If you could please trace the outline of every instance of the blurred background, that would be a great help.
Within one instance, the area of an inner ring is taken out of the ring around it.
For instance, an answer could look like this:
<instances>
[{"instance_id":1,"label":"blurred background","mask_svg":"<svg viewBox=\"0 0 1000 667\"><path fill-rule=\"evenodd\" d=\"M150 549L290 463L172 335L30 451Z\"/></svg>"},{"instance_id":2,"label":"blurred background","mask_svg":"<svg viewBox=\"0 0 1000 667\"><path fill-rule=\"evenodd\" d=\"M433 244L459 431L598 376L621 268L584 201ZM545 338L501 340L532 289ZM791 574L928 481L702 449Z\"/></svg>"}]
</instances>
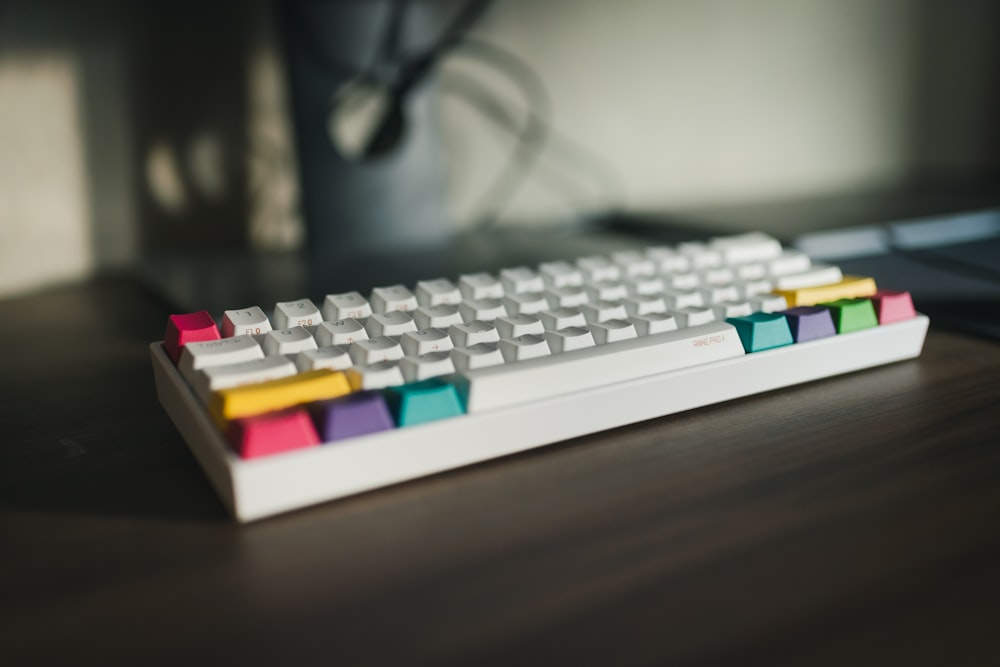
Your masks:
<instances>
[{"instance_id":1,"label":"blurred background","mask_svg":"<svg viewBox=\"0 0 1000 667\"><path fill-rule=\"evenodd\" d=\"M481 5L454 44L440 45L440 36L468 4L454 0L334 0L136 3L123 1L6 0L0 4L0 296L174 254L274 252L300 249L307 241L330 246L419 245L477 225L552 225L620 213L647 215L912 187L922 182L995 185L1000 167L1000 4L990 0L499 0ZM350 129L367 118L342 115L346 99L362 107L401 103L401 122L382 149L350 157ZM438 46L440 51L403 100L385 94L410 62Z\"/></svg>"}]
</instances>

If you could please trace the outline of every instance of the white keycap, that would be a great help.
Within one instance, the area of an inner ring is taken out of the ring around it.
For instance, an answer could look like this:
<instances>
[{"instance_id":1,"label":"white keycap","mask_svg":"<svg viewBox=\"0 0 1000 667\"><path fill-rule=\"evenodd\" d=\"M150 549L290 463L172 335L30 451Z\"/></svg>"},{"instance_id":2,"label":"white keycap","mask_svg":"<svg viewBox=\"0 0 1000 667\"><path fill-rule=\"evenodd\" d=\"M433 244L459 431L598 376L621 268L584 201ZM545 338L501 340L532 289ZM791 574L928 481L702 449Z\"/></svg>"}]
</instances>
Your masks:
<instances>
[{"instance_id":1,"label":"white keycap","mask_svg":"<svg viewBox=\"0 0 1000 667\"><path fill-rule=\"evenodd\" d=\"M384 313L392 311L408 311L415 310L418 306L416 296L406 287L402 285L393 285L391 286L374 288L371 293L370 302L374 313Z\"/></svg>"},{"instance_id":2,"label":"white keycap","mask_svg":"<svg viewBox=\"0 0 1000 667\"><path fill-rule=\"evenodd\" d=\"M809 270L798 273L779 276L775 278L775 288L779 290L794 290L831 284L841 281L843 277L839 267L827 265L813 265Z\"/></svg>"},{"instance_id":3,"label":"white keycap","mask_svg":"<svg viewBox=\"0 0 1000 667\"><path fill-rule=\"evenodd\" d=\"M690 242L677 245L677 251L688 258L691 263L691 267L695 269L700 269L719 266L723 263L722 253L707 244L699 242Z\"/></svg>"},{"instance_id":4,"label":"white keycap","mask_svg":"<svg viewBox=\"0 0 1000 667\"><path fill-rule=\"evenodd\" d=\"M626 285L629 295L637 296L642 296L659 294L667 288L667 284L663 277L659 276L642 277L640 276L626 282Z\"/></svg>"},{"instance_id":5,"label":"white keycap","mask_svg":"<svg viewBox=\"0 0 1000 667\"><path fill-rule=\"evenodd\" d=\"M402 385L405 381L399 361L395 360L375 362L365 366L355 366L345 371L348 382L354 391L381 389L386 387Z\"/></svg>"},{"instance_id":6,"label":"white keycap","mask_svg":"<svg viewBox=\"0 0 1000 667\"><path fill-rule=\"evenodd\" d=\"M479 320L474 320L469 322L453 325L448 329L448 333L453 342L455 347L469 347L481 343L488 343L497 342L500 338L498 330L493 324Z\"/></svg>"},{"instance_id":7,"label":"white keycap","mask_svg":"<svg viewBox=\"0 0 1000 667\"><path fill-rule=\"evenodd\" d=\"M304 372L319 369L344 370L351 367L353 363L346 349L336 345L326 346L317 349L305 350L296 355L296 366L300 372Z\"/></svg>"},{"instance_id":8,"label":"white keycap","mask_svg":"<svg viewBox=\"0 0 1000 667\"><path fill-rule=\"evenodd\" d=\"M811 266L811 261L808 255L796 250L785 250L777 257L766 263L768 271L771 276L779 276L807 271Z\"/></svg>"},{"instance_id":9,"label":"white keycap","mask_svg":"<svg viewBox=\"0 0 1000 667\"><path fill-rule=\"evenodd\" d=\"M667 313L651 313L644 315L636 315L629 318L635 327L638 336L646 336L675 330L678 328L676 320L673 316Z\"/></svg>"},{"instance_id":10,"label":"white keycap","mask_svg":"<svg viewBox=\"0 0 1000 667\"><path fill-rule=\"evenodd\" d=\"M445 279L438 279L434 280L424 281L417 282L415 291L418 303L422 306L431 306L445 304L457 305L462 299L461 293L457 286L450 281Z\"/></svg>"},{"instance_id":11,"label":"white keycap","mask_svg":"<svg viewBox=\"0 0 1000 667\"><path fill-rule=\"evenodd\" d=\"M396 310L383 313L374 313L365 321L365 327L370 337L389 336L400 336L409 331L416 331L418 327L413 318L408 312Z\"/></svg>"},{"instance_id":12,"label":"white keycap","mask_svg":"<svg viewBox=\"0 0 1000 667\"><path fill-rule=\"evenodd\" d=\"M588 328L574 326L554 331L547 331L545 337L550 349L553 354L559 354L589 347L593 347L596 343L592 334Z\"/></svg>"},{"instance_id":13,"label":"white keycap","mask_svg":"<svg viewBox=\"0 0 1000 667\"><path fill-rule=\"evenodd\" d=\"M298 326L317 325L324 319L315 305L310 299L301 299L293 301L278 302L275 306L272 318L272 325L275 330L282 330Z\"/></svg>"},{"instance_id":14,"label":"white keycap","mask_svg":"<svg viewBox=\"0 0 1000 667\"><path fill-rule=\"evenodd\" d=\"M419 357L405 356L399 362L400 369L406 382L417 382L431 378L453 374L456 370L449 351L427 353Z\"/></svg>"},{"instance_id":15,"label":"white keycap","mask_svg":"<svg viewBox=\"0 0 1000 667\"><path fill-rule=\"evenodd\" d=\"M771 293L774 287L773 283L767 279L759 279L761 280L738 281L735 283L740 294L740 298L747 299L757 295Z\"/></svg>"},{"instance_id":16,"label":"white keycap","mask_svg":"<svg viewBox=\"0 0 1000 667\"><path fill-rule=\"evenodd\" d=\"M553 287L544 292L550 308L562 308L575 307L590 301L588 293L580 286L565 286L561 287Z\"/></svg>"},{"instance_id":17,"label":"white keycap","mask_svg":"<svg viewBox=\"0 0 1000 667\"><path fill-rule=\"evenodd\" d=\"M590 283L586 283L584 288L588 295L591 302L600 301L619 301L628 296L628 292L625 283L618 281L595 281Z\"/></svg>"},{"instance_id":18,"label":"white keycap","mask_svg":"<svg viewBox=\"0 0 1000 667\"><path fill-rule=\"evenodd\" d=\"M503 285L495 277L488 273L476 273L459 276L459 288L464 299L468 300L472 300L492 298L499 299L504 295Z\"/></svg>"},{"instance_id":19,"label":"white keycap","mask_svg":"<svg viewBox=\"0 0 1000 667\"><path fill-rule=\"evenodd\" d=\"M266 354L256 340L250 336L242 335L216 340L187 343L182 349L178 364L179 369L182 375L192 385L197 371L210 366L226 365L263 358Z\"/></svg>"},{"instance_id":20,"label":"white keycap","mask_svg":"<svg viewBox=\"0 0 1000 667\"><path fill-rule=\"evenodd\" d=\"M262 338L262 346L267 356L278 355L292 355L308 349L314 349L318 347L315 339L305 327L299 326L293 328L271 331Z\"/></svg>"},{"instance_id":21,"label":"white keycap","mask_svg":"<svg viewBox=\"0 0 1000 667\"><path fill-rule=\"evenodd\" d=\"M705 286L724 285L732 283L735 278L735 273L730 267L720 267L719 268L707 269L699 272L700 283Z\"/></svg>"},{"instance_id":22,"label":"white keycap","mask_svg":"<svg viewBox=\"0 0 1000 667\"><path fill-rule=\"evenodd\" d=\"M406 356L421 356L433 352L448 352L454 347L453 342L445 330L434 328L405 332L400 338L400 344Z\"/></svg>"},{"instance_id":23,"label":"white keycap","mask_svg":"<svg viewBox=\"0 0 1000 667\"><path fill-rule=\"evenodd\" d=\"M393 361L402 358L404 354L400 344L391 338L385 336L357 341L351 344L348 350L354 365L368 365L384 361Z\"/></svg>"},{"instance_id":24,"label":"white keycap","mask_svg":"<svg viewBox=\"0 0 1000 667\"><path fill-rule=\"evenodd\" d=\"M422 329L431 328L446 328L454 324L460 323L464 321L458 307L454 305L448 304L447 305L427 306L421 306L413 312L413 317L418 327Z\"/></svg>"},{"instance_id":25,"label":"white keycap","mask_svg":"<svg viewBox=\"0 0 1000 667\"><path fill-rule=\"evenodd\" d=\"M664 298L660 295L637 295L626 299L622 302L629 316L642 315L646 315L652 313L663 313L667 311L667 306Z\"/></svg>"},{"instance_id":26,"label":"white keycap","mask_svg":"<svg viewBox=\"0 0 1000 667\"><path fill-rule=\"evenodd\" d=\"M499 342L492 343L481 343L461 348L457 347L451 351L451 357L457 372L479 369L504 364L503 355L499 349Z\"/></svg>"},{"instance_id":27,"label":"white keycap","mask_svg":"<svg viewBox=\"0 0 1000 667\"><path fill-rule=\"evenodd\" d=\"M616 281L620 279L622 275L621 268L607 257L601 256L581 257L576 262L577 266L583 274L584 282L607 281Z\"/></svg>"},{"instance_id":28,"label":"white keycap","mask_svg":"<svg viewBox=\"0 0 1000 667\"><path fill-rule=\"evenodd\" d=\"M624 278L630 279L642 276L653 276L657 271L656 263L641 251L621 251L611 254L612 261L621 267L621 271Z\"/></svg>"},{"instance_id":29,"label":"white keycap","mask_svg":"<svg viewBox=\"0 0 1000 667\"><path fill-rule=\"evenodd\" d=\"M543 335L528 334L511 338L502 338L499 342L499 348L506 362L512 362L541 357L551 354L547 341Z\"/></svg>"},{"instance_id":30,"label":"white keycap","mask_svg":"<svg viewBox=\"0 0 1000 667\"><path fill-rule=\"evenodd\" d=\"M542 322L545 331L555 331L571 327L586 327L586 319L583 313L577 308L556 308L551 310L539 313L539 318Z\"/></svg>"},{"instance_id":31,"label":"white keycap","mask_svg":"<svg viewBox=\"0 0 1000 667\"><path fill-rule=\"evenodd\" d=\"M701 290L705 304L714 304L726 301L733 301L741 298L740 292L738 286L734 285L726 285L722 286L714 286Z\"/></svg>"},{"instance_id":32,"label":"white keycap","mask_svg":"<svg viewBox=\"0 0 1000 667\"><path fill-rule=\"evenodd\" d=\"M343 293L327 295L325 298L322 313L324 321L333 321L351 319L362 320L370 316L373 311L368 301L357 290Z\"/></svg>"},{"instance_id":33,"label":"white keycap","mask_svg":"<svg viewBox=\"0 0 1000 667\"><path fill-rule=\"evenodd\" d=\"M705 305L705 301L704 297L700 291L667 290L662 294L669 310L675 310L680 308L701 306Z\"/></svg>"},{"instance_id":34,"label":"white keycap","mask_svg":"<svg viewBox=\"0 0 1000 667\"><path fill-rule=\"evenodd\" d=\"M542 335L545 329L540 318L536 315L532 314L518 314L498 318L493 322L501 338L513 338L529 334Z\"/></svg>"},{"instance_id":35,"label":"white keycap","mask_svg":"<svg viewBox=\"0 0 1000 667\"><path fill-rule=\"evenodd\" d=\"M349 345L357 340L362 340L370 337L362 323L354 319L343 319L330 322L324 322L317 328L315 336L318 347L324 347L332 345Z\"/></svg>"},{"instance_id":36,"label":"white keycap","mask_svg":"<svg viewBox=\"0 0 1000 667\"><path fill-rule=\"evenodd\" d=\"M763 312L776 312L784 310L788 308L785 297L778 295L764 294L752 297L748 300L753 310Z\"/></svg>"},{"instance_id":37,"label":"white keycap","mask_svg":"<svg viewBox=\"0 0 1000 667\"><path fill-rule=\"evenodd\" d=\"M549 308L549 303L543 293L539 292L524 292L515 294L509 294L501 300L507 312L512 315L523 314L534 314Z\"/></svg>"},{"instance_id":38,"label":"white keycap","mask_svg":"<svg viewBox=\"0 0 1000 667\"><path fill-rule=\"evenodd\" d=\"M751 232L732 236L716 238L711 241L711 246L722 253L724 262L730 264L742 263L766 260L776 257L781 254L782 248L779 241L765 234L758 232Z\"/></svg>"},{"instance_id":39,"label":"white keycap","mask_svg":"<svg viewBox=\"0 0 1000 667\"><path fill-rule=\"evenodd\" d=\"M701 286L701 281L700 276L696 273L679 273L677 274L665 274L663 277L667 290L683 290L687 291L696 289Z\"/></svg>"},{"instance_id":40,"label":"white keycap","mask_svg":"<svg viewBox=\"0 0 1000 667\"><path fill-rule=\"evenodd\" d=\"M582 272L571 264L564 261L548 262L540 264L539 271L546 285L550 288L557 288L579 286L583 284L584 277Z\"/></svg>"},{"instance_id":41,"label":"white keycap","mask_svg":"<svg viewBox=\"0 0 1000 667\"><path fill-rule=\"evenodd\" d=\"M690 260L685 256L668 247L653 247L646 250L646 256L654 262L657 272L662 273L671 273L686 272L690 270L691 266Z\"/></svg>"},{"instance_id":42,"label":"white keycap","mask_svg":"<svg viewBox=\"0 0 1000 667\"><path fill-rule=\"evenodd\" d=\"M502 298L487 297L479 299L470 299L462 302L458 307L464 321L478 320L491 320L508 314L506 307L504 306Z\"/></svg>"},{"instance_id":43,"label":"white keycap","mask_svg":"<svg viewBox=\"0 0 1000 667\"><path fill-rule=\"evenodd\" d=\"M289 377L297 373L296 366L286 356L273 356L231 364L205 367L195 374L195 380L192 385L196 393L203 402L208 403L212 393L219 390L247 384L252 384Z\"/></svg>"},{"instance_id":44,"label":"white keycap","mask_svg":"<svg viewBox=\"0 0 1000 667\"><path fill-rule=\"evenodd\" d=\"M736 280L751 281L765 279L768 275L767 267L762 263L747 263L735 267Z\"/></svg>"},{"instance_id":45,"label":"white keycap","mask_svg":"<svg viewBox=\"0 0 1000 667\"><path fill-rule=\"evenodd\" d=\"M595 303L584 304L579 307L588 323L598 322L602 322L613 319L623 319L627 318L627 312L625 306L622 302L603 301L599 301Z\"/></svg>"},{"instance_id":46,"label":"white keycap","mask_svg":"<svg viewBox=\"0 0 1000 667\"><path fill-rule=\"evenodd\" d=\"M222 322L222 335L226 338L241 335L256 335L265 334L273 329L266 315L261 308L254 306L248 308L233 310L225 310Z\"/></svg>"},{"instance_id":47,"label":"white keycap","mask_svg":"<svg viewBox=\"0 0 1000 667\"><path fill-rule=\"evenodd\" d=\"M525 267L514 267L516 268L505 269L500 272L500 279L507 294L517 294L529 292L534 293L542 292L545 288L545 284L541 275L532 270Z\"/></svg>"},{"instance_id":48,"label":"white keycap","mask_svg":"<svg viewBox=\"0 0 1000 667\"><path fill-rule=\"evenodd\" d=\"M725 320L726 318L744 316L752 314L755 311L749 302L726 301L716 304L712 307L717 320Z\"/></svg>"},{"instance_id":49,"label":"white keycap","mask_svg":"<svg viewBox=\"0 0 1000 667\"><path fill-rule=\"evenodd\" d=\"M522 403L537 401L702 364L744 355L744 349L734 327L726 323L713 323L708 325L636 338L624 341L558 354L553 348L553 355L496 367L462 372L467 411L472 414Z\"/></svg>"},{"instance_id":50,"label":"white keycap","mask_svg":"<svg viewBox=\"0 0 1000 667\"><path fill-rule=\"evenodd\" d=\"M637 332L633 323L628 320L615 319L593 324L589 327L596 343L600 345L626 340L637 337Z\"/></svg>"},{"instance_id":51,"label":"white keycap","mask_svg":"<svg viewBox=\"0 0 1000 667\"><path fill-rule=\"evenodd\" d=\"M675 318L680 329L702 325L716 321L716 317L714 311L709 307L688 307L674 310L671 313Z\"/></svg>"}]
</instances>

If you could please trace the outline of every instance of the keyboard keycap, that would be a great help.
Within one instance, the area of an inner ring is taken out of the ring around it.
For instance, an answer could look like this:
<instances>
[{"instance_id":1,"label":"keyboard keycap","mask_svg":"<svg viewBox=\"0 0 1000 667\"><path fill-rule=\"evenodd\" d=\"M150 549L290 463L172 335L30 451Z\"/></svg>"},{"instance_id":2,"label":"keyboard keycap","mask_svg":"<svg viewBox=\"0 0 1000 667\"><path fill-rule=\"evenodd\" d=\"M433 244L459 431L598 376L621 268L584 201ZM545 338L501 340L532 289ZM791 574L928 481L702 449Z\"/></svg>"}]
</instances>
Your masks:
<instances>
[{"instance_id":1,"label":"keyboard keycap","mask_svg":"<svg viewBox=\"0 0 1000 667\"><path fill-rule=\"evenodd\" d=\"M590 347L560 354L553 346L553 355L492 368L460 371L458 387L465 398L466 412L473 413L496 409L520 403L535 401L709 362L744 355L744 350L735 328L726 322L707 325L593 347L593 338Z\"/></svg>"},{"instance_id":2,"label":"keyboard keycap","mask_svg":"<svg viewBox=\"0 0 1000 667\"><path fill-rule=\"evenodd\" d=\"M836 335L836 331L830 309L819 306L802 306L782 311L787 319L794 341L800 343Z\"/></svg>"},{"instance_id":3,"label":"keyboard keycap","mask_svg":"<svg viewBox=\"0 0 1000 667\"><path fill-rule=\"evenodd\" d=\"M408 311L415 310L418 306L417 297L406 287L398 284L390 286L373 288L370 298L371 307L374 313L386 313L392 311Z\"/></svg>"},{"instance_id":4,"label":"keyboard keycap","mask_svg":"<svg viewBox=\"0 0 1000 667\"><path fill-rule=\"evenodd\" d=\"M350 393L351 389L343 372L323 369L302 373L289 377L260 383L241 386L215 392L210 399L210 412L219 424L223 426L234 419L276 411L320 400L335 398Z\"/></svg>"},{"instance_id":5,"label":"keyboard keycap","mask_svg":"<svg viewBox=\"0 0 1000 667\"><path fill-rule=\"evenodd\" d=\"M318 325L322 320L322 315L312 301L308 299L300 299L295 301L283 302L278 302L275 306L272 318L272 325L274 329L279 330L289 329L298 326Z\"/></svg>"},{"instance_id":6,"label":"keyboard keycap","mask_svg":"<svg viewBox=\"0 0 1000 667\"><path fill-rule=\"evenodd\" d=\"M414 319L419 329L436 328L446 329L452 325L462 323L463 321L461 314L456 306L448 304L419 307L413 314Z\"/></svg>"},{"instance_id":7,"label":"keyboard keycap","mask_svg":"<svg viewBox=\"0 0 1000 667\"><path fill-rule=\"evenodd\" d=\"M538 335L543 335L545 330L544 326L540 318L535 315L520 314L497 318L494 323L500 337L505 338L514 338L518 336L531 334Z\"/></svg>"},{"instance_id":8,"label":"keyboard keycap","mask_svg":"<svg viewBox=\"0 0 1000 667\"><path fill-rule=\"evenodd\" d=\"M321 323L316 330L315 337L317 344L320 348L332 345L349 345L357 340L361 340L371 337L359 320L348 318L345 319Z\"/></svg>"},{"instance_id":9,"label":"keyboard keycap","mask_svg":"<svg viewBox=\"0 0 1000 667\"><path fill-rule=\"evenodd\" d=\"M406 312L397 310L382 313L376 312L366 320L365 328L371 337L388 336L401 336L407 332L417 331L418 327L412 316Z\"/></svg>"},{"instance_id":10,"label":"keyboard keycap","mask_svg":"<svg viewBox=\"0 0 1000 667\"><path fill-rule=\"evenodd\" d=\"M871 297L880 325L888 324L914 318L916 314L910 293L905 291L879 290Z\"/></svg>"},{"instance_id":11,"label":"keyboard keycap","mask_svg":"<svg viewBox=\"0 0 1000 667\"><path fill-rule=\"evenodd\" d=\"M437 279L435 280L418 282L416 286L416 295L419 306L432 306L449 304L456 305L461 302L462 298L461 293L457 286L450 281L445 279Z\"/></svg>"},{"instance_id":12,"label":"keyboard keycap","mask_svg":"<svg viewBox=\"0 0 1000 667\"><path fill-rule=\"evenodd\" d=\"M455 367L451 357L450 351L428 352L420 356L404 356L399 362L400 369L406 382L410 383L425 380L431 378L449 375L455 373Z\"/></svg>"},{"instance_id":13,"label":"keyboard keycap","mask_svg":"<svg viewBox=\"0 0 1000 667\"><path fill-rule=\"evenodd\" d=\"M239 335L256 335L265 334L272 330L270 322L261 308L254 306L249 308L225 311L222 322L222 336L231 337Z\"/></svg>"},{"instance_id":14,"label":"keyboard keycap","mask_svg":"<svg viewBox=\"0 0 1000 667\"><path fill-rule=\"evenodd\" d=\"M296 354L296 366L300 372L320 369L345 370L351 367L353 363L346 349L340 346L332 345L315 349L305 350Z\"/></svg>"},{"instance_id":15,"label":"keyboard keycap","mask_svg":"<svg viewBox=\"0 0 1000 667\"><path fill-rule=\"evenodd\" d=\"M262 348L252 336L238 336L236 337L192 342L185 345L181 352L178 368L186 380L190 383L194 382L195 372L206 367L231 364L263 358L265 354Z\"/></svg>"},{"instance_id":16,"label":"keyboard keycap","mask_svg":"<svg viewBox=\"0 0 1000 667\"><path fill-rule=\"evenodd\" d=\"M875 294L877 290L875 282L871 277L846 276L842 281L828 285L790 290L776 290L776 294L784 297L789 307L809 305L832 301L843 298L854 298L871 296Z\"/></svg>"},{"instance_id":17,"label":"keyboard keycap","mask_svg":"<svg viewBox=\"0 0 1000 667\"><path fill-rule=\"evenodd\" d=\"M177 364L181 355L181 348L192 342L216 340L222 337L211 316L206 310L193 313L169 315L168 321L163 343L164 350L173 362Z\"/></svg>"},{"instance_id":18,"label":"keyboard keycap","mask_svg":"<svg viewBox=\"0 0 1000 667\"><path fill-rule=\"evenodd\" d=\"M452 340L446 332L440 329L431 328L406 332L400 338L400 344L406 356L419 356L433 352L449 352L454 346Z\"/></svg>"},{"instance_id":19,"label":"keyboard keycap","mask_svg":"<svg viewBox=\"0 0 1000 667\"><path fill-rule=\"evenodd\" d=\"M729 318L727 322L736 328L743 346L747 354L793 344L793 338L787 321L784 315L779 313L756 313L742 317Z\"/></svg>"},{"instance_id":20,"label":"keyboard keycap","mask_svg":"<svg viewBox=\"0 0 1000 667\"><path fill-rule=\"evenodd\" d=\"M459 306L459 311L465 321L480 320L487 321L509 314L501 298L487 297L489 298L473 299L462 302Z\"/></svg>"},{"instance_id":21,"label":"keyboard keycap","mask_svg":"<svg viewBox=\"0 0 1000 667\"><path fill-rule=\"evenodd\" d=\"M572 326L554 331L547 331L545 335L547 342L552 353L557 354L578 350L595 346L596 342L591 332L588 328L577 326Z\"/></svg>"},{"instance_id":22,"label":"keyboard keycap","mask_svg":"<svg viewBox=\"0 0 1000 667\"><path fill-rule=\"evenodd\" d=\"M213 392L234 387L264 382L294 376L298 371L296 365L283 356L273 356L241 362L204 368L196 373L192 386L203 403L209 404Z\"/></svg>"},{"instance_id":23,"label":"keyboard keycap","mask_svg":"<svg viewBox=\"0 0 1000 667\"><path fill-rule=\"evenodd\" d=\"M526 334L512 338L502 338L499 342L499 349L507 363L549 355L550 349L543 335Z\"/></svg>"},{"instance_id":24,"label":"keyboard keycap","mask_svg":"<svg viewBox=\"0 0 1000 667\"><path fill-rule=\"evenodd\" d=\"M433 379L391 388L386 391L386 399L398 427L406 427L462 415L464 411L458 393L453 385L438 379Z\"/></svg>"},{"instance_id":25,"label":"keyboard keycap","mask_svg":"<svg viewBox=\"0 0 1000 667\"><path fill-rule=\"evenodd\" d=\"M505 360L499 348L499 342L494 343L480 343L465 347L456 347L450 352L456 371L463 371L503 364Z\"/></svg>"},{"instance_id":26,"label":"keyboard keycap","mask_svg":"<svg viewBox=\"0 0 1000 667\"><path fill-rule=\"evenodd\" d=\"M878 320L871 300L864 298L846 298L822 304L831 311L835 326L839 334L849 333L878 326Z\"/></svg>"},{"instance_id":27,"label":"keyboard keycap","mask_svg":"<svg viewBox=\"0 0 1000 667\"><path fill-rule=\"evenodd\" d=\"M465 274L459 277L459 288L464 299L468 300L491 299L498 299L504 297L504 288L500 281L488 273Z\"/></svg>"},{"instance_id":28,"label":"keyboard keycap","mask_svg":"<svg viewBox=\"0 0 1000 667\"><path fill-rule=\"evenodd\" d=\"M802 272L775 277L775 289L779 292L831 285L841 281L843 276L839 267L824 265L814 265L809 269Z\"/></svg>"},{"instance_id":29,"label":"keyboard keycap","mask_svg":"<svg viewBox=\"0 0 1000 667\"><path fill-rule=\"evenodd\" d=\"M355 365L362 366L382 362L398 360L404 356L403 349L395 339L384 336L360 340L353 342L348 349L350 355Z\"/></svg>"},{"instance_id":30,"label":"keyboard keycap","mask_svg":"<svg viewBox=\"0 0 1000 667\"><path fill-rule=\"evenodd\" d=\"M405 380L400 366L400 362L396 360L374 362L363 366L355 366L344 371L351 389L355 391L381 389L387 387L403 384Z\"/></svg>"},{"instance_id":31,"label":"keyboard keycap","mask_svg":"<svg viewBox=\"0 0 1000 667\"><path fill-rule=\"evenodd\" d=\"M491 323L484 322L480 320L474 320L469 322L455 325L449 327L448 333L453 342L455 347L469 347L481 343L490 343L499 341L500 335L496 327Z\"/></svg>"},{"instance_id":32,"label":"keyboard keycap","mask_svg":"<svg viewBox=\"0 0 1000 667\"><path fill-rule=\"evenodd\" d=\"M395 428L395 424L384 398L380 392L372 391L364 391L328 401L319 402L312 407L311 412L314 418L319 436L323 442L330 443L388 430Z\"/></svg>"},{"instance_id":33,"label":"keyboard keycap","mask_svg":"<svg viewBox=\"0 0 1000 667\"><path fill-rule=\"evenodd\" d=\"M262 346L266 355L293 355L305 350L312 350L317 348L317 343L308 330L301 326L280 330L270 332L264 336Z\"/></svg>"},{"instance_id":34,"label":"keyboard keycap","mask_svg":"<svg viewBox=\"0 0 1000 667\"><path fill-rule=\"evenodd\" d=\"M228 439L241 458L252 459L305 448L319 446L320 439L307 411L303 409L295 409L278 413L238 419L229 424Z\"/></svg>"},{"instance_id":35,"label":"keyboard keycap","mask_svg":"<svg viewBox=\"0 0 1000 667\"><path fill-rule=\"evenodd\" d=\"M325 297L322 314L323 319L330 322L349 319L362 320L370 316L373 312L370 303L357 290L338 294L332 294Z\"/></svg>"}]
</instances>

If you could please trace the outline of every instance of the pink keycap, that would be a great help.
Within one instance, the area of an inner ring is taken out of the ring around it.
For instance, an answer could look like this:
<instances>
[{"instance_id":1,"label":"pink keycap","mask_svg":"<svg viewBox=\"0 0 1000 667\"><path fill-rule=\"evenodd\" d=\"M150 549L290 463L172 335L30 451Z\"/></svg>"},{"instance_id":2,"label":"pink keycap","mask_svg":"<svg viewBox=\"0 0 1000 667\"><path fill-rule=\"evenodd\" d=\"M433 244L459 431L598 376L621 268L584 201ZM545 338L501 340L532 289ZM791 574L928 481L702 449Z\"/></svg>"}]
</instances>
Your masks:
<instances>
[{"instance_id":1,"label":"pink keycap","mask_svg":"<svg viewBox=\"0 0 1000 667\"><path fill-rule=\"evenodd\" d=\"M230 423L228 438L230 443L241 458L248 459L256 458L297 449L320 445L320 439L307 410L300 408L257 416L237 419Z\"/></svg>"},{"instance_id":2,"label":"pink keycap","mask_svg":"<svg viewBox=\"0 0 1000 667\"><path fill-rule=\"evenodd\" d=\"M199 341L216 340L221 338L220 333L211 316L206 310L193 313L170 315L164 337L164 346L165 350L174 363L178 363L182 347L187 343Z\"/></svg>"},{"instance_id":3,"label":"pink keycap","mask_svg":"<svg viewBox=\"0 0 1000 667\"><path fill-rule=\"evenodd\" d=\"M905 291L881 290L871 297L880 325L911 319L916 316L910 293Z\"/></svg>"}]
</instances>

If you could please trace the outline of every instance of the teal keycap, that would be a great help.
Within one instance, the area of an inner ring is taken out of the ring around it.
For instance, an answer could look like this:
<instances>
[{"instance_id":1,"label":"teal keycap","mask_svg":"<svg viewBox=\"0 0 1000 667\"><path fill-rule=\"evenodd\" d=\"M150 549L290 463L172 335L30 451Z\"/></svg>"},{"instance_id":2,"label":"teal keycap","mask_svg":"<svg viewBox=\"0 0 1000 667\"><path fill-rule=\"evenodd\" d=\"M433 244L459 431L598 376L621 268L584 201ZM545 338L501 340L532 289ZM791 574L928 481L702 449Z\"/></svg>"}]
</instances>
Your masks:
<instances>
[{"instance_id":1,"label":"teal keycap","mask_svg":"<svg viewBox=\"0 0 1000 667\"><path fill-rule=\"evenodd\" d=\"M385 391L386 399L396 424L401 427L430 422L463 414L464 410L455 386L435 377L434 379L388 388Z\"/></svg>"},{"instance_id":2,"label":"teal keycap","mask_svg":"<svg viewBox=\"0 0 1000 667\"><path fill-rule=\"evenodd\" d=\"M748 353L756 352L793 344L792 334L786 318L783 314L758 312L747 316L727 318L727 322L736 328L744 349Z\"/></svg>"}]
</instances>

